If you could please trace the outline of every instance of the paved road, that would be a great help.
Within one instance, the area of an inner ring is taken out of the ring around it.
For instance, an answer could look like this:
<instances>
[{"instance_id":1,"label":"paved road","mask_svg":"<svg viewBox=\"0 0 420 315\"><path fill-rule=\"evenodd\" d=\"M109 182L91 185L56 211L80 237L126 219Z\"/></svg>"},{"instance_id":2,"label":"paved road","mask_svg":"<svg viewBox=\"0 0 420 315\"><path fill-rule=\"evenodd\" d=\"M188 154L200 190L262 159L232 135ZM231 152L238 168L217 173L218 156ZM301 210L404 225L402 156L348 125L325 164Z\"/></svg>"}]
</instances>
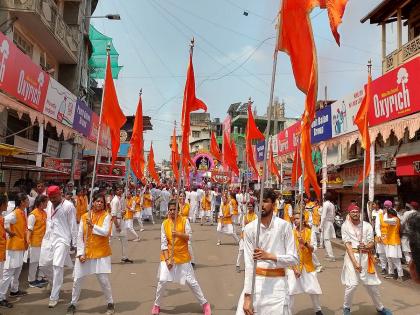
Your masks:
<instances>
[{"instance_id":1,"label":"paved road","mask_svg":"<svg viewBox=\"0 0 420 315\"><path fill-rule=\"evenodd\" d=\"M159 259L160 233L160 225L146 225L146 231L142 233L143 240L139 243L129 242L130 256L135 260L134 264L126 265L119 264L119 242L114 239L113 244L114 255L113 260L113 271L111 278L113 293L116 306L117 314L149 315L153 303L156 285L156 275ZM229 237L223 240L226 245L216 246L216 236L215 227L206 226L202 227L198 224L193 224L193 245L197 262L196 274L206 297L212 305L213 314L220 315L230 315L235 313L238 297L243 287L243 273L236 273L234 265L236 261L237 247ZM71 270L66 270L65 277L60 303L56 308L51 310L47 308L48 298L47 290L28 288L29 295L18 299L10 299L16 306L10 310L0 310L2 314L9 315L26 314L24 315L64 314L71 295L72 278ZM398 315L415 315L420 314L420 287L410 281L400 284L394 281L384 279L381 289L382 295L386 305ZM343 287L340 282L340 276L342 265L342 250L335 249L337 256L341 258L335 263L323 262L326 270L318 275L324 293L321 299L324 315L341 314L341 307L343 299ZM172 285L168 287L161 314L201 314L201 309L186 286ZM105 310L104 300L95 277L90 276L85 280L80 302L78 306L78 314L103 314ZM353 314L357 315L376 314L375 310L362 286L361 286L356 293L354 301ZM299 315L306 315L313 314L309 297L303 295L297 297L295 301L295 312ZM318 253L319 258L323 261L324 253L321 249ZM26 270L20 278L26 280ZM27 281L22 281L24 288Z\"/></svg>"}]
</instances>

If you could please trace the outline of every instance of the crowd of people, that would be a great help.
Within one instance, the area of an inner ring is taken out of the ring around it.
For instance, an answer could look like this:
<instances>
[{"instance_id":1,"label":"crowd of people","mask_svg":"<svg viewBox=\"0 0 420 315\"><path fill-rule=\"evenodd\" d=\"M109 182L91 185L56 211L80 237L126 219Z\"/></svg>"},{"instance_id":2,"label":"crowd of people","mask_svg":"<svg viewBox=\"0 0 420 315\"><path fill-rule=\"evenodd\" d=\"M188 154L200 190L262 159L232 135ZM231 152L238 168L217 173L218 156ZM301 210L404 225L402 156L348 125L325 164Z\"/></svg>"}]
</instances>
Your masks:
<instances>
[{"instance_id":1,"label":"crowd of people","mask_svg":"<svg viewBox=\"0 0 420 315\"><path fill-rule=\"evenodd\" d=\"M161 218L161 253L155 299L151 314L158 315L166 286L170 282L187 284L201 305L205 315L211 314L211 308L194 274L193 224L216 226L217 246L223 246L229 238L238 246L235 268L238 273L242 272L241 266L244 262L244 288L239 298L236 314L293 314L294 297L299 294L309 294L316 315L322 315L321 299L322 289L316 275L324 269L317 256L317 248L325 248L327 261L336 261L331 241L336 235L334 225L336 210L332 193L326 192L322 204L314 198L299 195L293 200L282 196L271 189L264 190L260 208L259 192L248 188L214 187L204 184L179 190L171 184L137 186L97 185L90 201L88 188L74 188L72 181L63 187L52 185L46 187L40 180L30 192L20 192L12 196L0 195L0 275L0 307L12 308L13 304L7 298L7 294L13 298L28 294L20 286L20 275L24 263L28 263L28 282L30 287L37 288L49 287L50 293L48 307L54 308L59 300L65 267L74 267L72 297L66 313L74 315L81 292L83 279L89 275L96 275L105 297L107 315L115 312L109 275L111 271L111 238L119 239L121 250L121 263L134 263L129 257L127 241L139 242L147 220L151 225ZM379 295L380 276L376 271L376 258L379 264L381 274L386 278L403 281L402 259L408 265L413 280L420 283L420 215L418 202L408 203L406 211L396 211L391 200L382 203L371 202L367 204L366 219L361 217L360 205L354 200L348 206L341 232L346 251L341 278L344 289L343 315L350 314L354 293L360 283L364 286L379 314L388 315L393 313L383 305ZM258 213L261 217L258 245L256 241L258 227Z\"/></svg>"}]
</instances>

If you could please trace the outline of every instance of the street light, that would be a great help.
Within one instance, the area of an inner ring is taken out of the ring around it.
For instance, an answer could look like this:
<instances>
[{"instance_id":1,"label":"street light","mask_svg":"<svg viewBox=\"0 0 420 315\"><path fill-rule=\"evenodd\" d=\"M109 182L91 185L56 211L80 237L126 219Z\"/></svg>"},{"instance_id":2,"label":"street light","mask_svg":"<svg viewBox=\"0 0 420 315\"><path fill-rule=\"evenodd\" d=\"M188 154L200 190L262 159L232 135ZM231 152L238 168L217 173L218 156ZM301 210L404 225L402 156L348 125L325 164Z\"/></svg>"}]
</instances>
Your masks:
<instances>
[{"instance_id":1,"label":"street light","mask_svg":"<svg viewBox=\"0 0 420 315\"><path fill-rule=\"evenodd\" d=\"M119 14L106 14L108 15L100 16L88 16L84 17L86 19L91 18L89 19L96 18L105 18L111 20L121 20L121 18Z\"/></svg>"}]
</instances>

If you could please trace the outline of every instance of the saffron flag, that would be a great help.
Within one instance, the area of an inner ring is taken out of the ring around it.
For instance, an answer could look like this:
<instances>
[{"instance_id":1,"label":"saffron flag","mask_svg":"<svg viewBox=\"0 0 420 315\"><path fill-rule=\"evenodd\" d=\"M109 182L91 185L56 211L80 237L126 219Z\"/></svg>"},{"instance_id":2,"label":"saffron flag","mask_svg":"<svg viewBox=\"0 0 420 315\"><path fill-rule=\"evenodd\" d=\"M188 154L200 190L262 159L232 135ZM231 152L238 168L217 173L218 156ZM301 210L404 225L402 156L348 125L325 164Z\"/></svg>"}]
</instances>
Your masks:
<instances>
[{"instance_id":1,"label":"saffron flag","mask_svg":"<svg viewBox=\"0 0 420 315\"><path fill-rule=\"evenodd\" d=\"M192 55L190 52L189 66L188 64L186 84L184 91L184 95L182 113L182 147L181 147L183 158L182 164L184 169L187 175L188 162L192 165L194 164L190 157L189 138L191 132L190 125L190 113L201 109L207 112L207 107L205 103L196 97L195 88L195 81L193 65L192 59Z\"/></svg>"},{"instance_id":2,"label":"saffron flag","mask_svg":"<svg viewBox=\"0 0 420 315\"><path fill-rule=\"evenodd\" d=\"M102 122L108 126L110 130L111 143L112 161L112 165L115 162L119 148L120 144L120 128L124 125L126 121L126 117L120 108L116 92L112 76L110 57L108 53L104 85L103 105L102 112Z\"/></svg>"},{"instance_id":3,"label":"saffron flag","mask_svg":"<svg viewBox=\"0 0 420 315\"><path fill-rule=\"evenodd\" d=\"M231 139L230 142L232 152L234 157L235 157L235 161L236 161L238 157L238 153L236 145L234 140Z\"/></svg>"},{"instance_id":4,"label":"saffron flag","mask_svg":"<svg viewBox=\"0 0 420 315\"><path fill-rule=\"evenodd\" d=\"M130 165L133 172L136 177L140 180L144 177L144 167L145 163L144 156L144 150L143 129L143 125L142 102L141 95L140 93L139 100L134 122L132 136L130 142Z\"/></svg>"},{"instance_id":5,"label":"saffron flag","mask_svg":"<svg viewBox=\"0 0 420 315\"><path fill-rule=\"evenodd\" d=\"M220 162L222 162L222 155L219 148L214 132L212 132L211 135L210 152L213 156L214 158Z\"/></svg>"},{"instance_id":6,"label":"saffron flag","mask_svg":"<svg viewBox=\"0 0 420 315\"><path fill-rule=\"evenodd\" d=\"M246 130L246 148L247 162L249 167L253 170L255 174L259 174L256 166L255 161L254 155L252 147L252 141L255 140L265 140L264 136L261 132L257 127L252 113L251 105L249 102L247 111L248 115L248 118Z\"/></svg>"},{"instance_id":7,"label":"saffron flag","mask_svg":"<svg viewBox=\"0 0 420 315\"><path fill-rule=\"evenodd\" d=\"M363 177L367 178L369 175L371 165L370 160L370 148L371 144L368 125L368 113L370 105L371 97L371 76L369 73L368 79L368 83L364 86L365 93L364 97L354 120L354 122L358 127L359 131L361 135L361 146L365 151L366 155L365 174L361 173L356 183L356 186L360 184L363 180Z\"/></svg>"},{"instance_id":8,"label":"saffron flag","mask_svg":"<svg viewBox=\"0 0 420 315\"><path fill-rule=\"evenodd\" d=\"M176 181L179 181L179 170L178 165L180 161L180 157L178 151L178 145L176 139L176 131L175 127L174 127L172 139L171 150L171 160L172 168Z\"/></svg>"},{"instance_id":9,"label":"saffron flag","mask_svg":"<svg viewBox=\"0 0 420 315\"><path fill-rule=\"evenodd\" d=\"M270 148L269 163L269 167L270 171L273 176L279 177L279 173L280 173L276 164L274 160L274 156L272 146L272 144L270 144Z\"/></svg>"},{"instance_id":10,"label":"saffron flag","mask_svg":"<svg viewBox=\"0 0 420 315\"><path fill-rule=\"evenodd\" d=\"M348 0L319 0L319 4L321 9L327 9L329 19L330 23L330 27L334 37L338 45L340 46L340 35L338 32L338 26L342 23L342 19Z\"/></svg>"},{"instance_id":11,"label":"saffron flag","mask_svg":"<svg viewBox=\"0 0 420 315\"><path fill-rule=\"evenodd\" d=\"M236 162L236 158L228 137L225 131L223 134L223 160L223 164L225 168L229 168L233 171L236 176L239 176L239 169Z\"/></svg>"},{"instance_id":12,"label":"saffron flag","mask_svg":"<svg viewBox=\"0 0 420 315\"><path fill-rule=\"evenodd\" d=\"M291 179L291 183L292 187L296 187L295 186L299 177L302 176L302 164L299 150L299 146L296 146L295 153L293 161Z\"/></svg>"},{"instance_id":13,"label":"saffron flag","mask_svg":"<svg viewBox=\"0 0 420 315\"><path fill-rule=\"evenodd\" d=\"M152 144L151 142L150 150L148 158L148 169L150 177L156 182L154 183L160 184L160 180L155 168L154 153Z\"/></svg>"}]
</instances>

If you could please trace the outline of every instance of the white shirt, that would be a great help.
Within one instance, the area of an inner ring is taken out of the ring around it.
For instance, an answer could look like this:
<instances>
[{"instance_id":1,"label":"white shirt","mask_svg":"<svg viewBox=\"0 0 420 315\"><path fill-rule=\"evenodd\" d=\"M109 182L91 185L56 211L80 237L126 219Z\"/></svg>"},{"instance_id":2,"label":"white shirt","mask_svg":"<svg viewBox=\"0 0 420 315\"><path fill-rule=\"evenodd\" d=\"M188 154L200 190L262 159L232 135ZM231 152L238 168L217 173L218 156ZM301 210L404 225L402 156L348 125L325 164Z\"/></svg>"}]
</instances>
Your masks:
<instances>
[{"instance_id":1,"label":"white shirt","mask_svg":"<svg viewBox=\"0 0 420 315\"><path fill-rule=\"evenodd\" d=\"M406 211L403 215L401 221L401 226L403 230L403 233L406 233L406 225L407 221L411 215L417 212L415 209L413 209Z\"/></svg>"},{"instance_id":2,"label":"white shirt","mask_svg":"<svg viewBox=\"0 0 420 315\"><path fill-rule=\"evenodd\" d=\"M33 231L35 223L36 223L36 219L34 215L32 214L31 213L28 217L27 221L28 229L29 230ZM45 213L45 210L44 211Z\"/></svg>"},{"instance_id":3,"label":"white shirt","mask_svg":"<svg viewBox=\"0 0 420 315\"><path fill-rule=\"evenodd\" d=\"M75 217L76 210L72 202L67 200L63 199L61 203L55 208L49 200L47 209L47 230L45 234L44 238L51 241L52 246L59 243L63 243L69 247L71 243L76 246L77 236L77 230L76 215Z\"/></svg>"},{"instance_id":4,"label":"white shirt","mask_svg":"<svg viewBox=\"0 0 420 315\"><path fill-rule=\"evenodd\" d=\"M196 191L192 191L190 194L190 204L191 208L194 208L198 206L198 193Z\"/></svg>"},{"instance_id":5,"label":"white shirt","mask_svg":"<svg viewBox=\"0 0 420 315\"><path fill-rule=\"evenodd\" d=\"M298 264L299 260L295 244L294 236L292 230L291 225L285 221L273 216L269 226L265 227L261 222L260 230L259 247L271 254L273 254L277 257L277 261L258 261L257 266L261 268L268 268L272 269L277 268L284 268ZM254 264L253 255L253 250L257 247L255 243L256 239L257 228L258 220L255 220L245 226L244 235L244 250L245 270L244 293L250 294L251 292L253 269Z\"/></svg>"},{"instance_id":6,"label":"white shirt","mask_svg":"<svg viewBox=\"0 0 420 315\"><path fill-rule=\"evenodd\" d=\"M320 227L323 228L325 224L326 221L332 222L333 224L335 217L335 206L329 201L325 201L323 204L322 208L321 219Z\"/></svg>"},{"instance_id":7,"label":"white shirt","mask_svg":"<svg viewBox=\"0 0 420 315\"><path fill-rule=\"evenodd\" d=\"M361 221L356 227L350 220L346 220L343 224L341 229L342 233L342 239L345 244L350 242L352 244L352 248L358 248L360 241L361 225ZM363 221L363 233L362 242L366 245L374 240L373 230L372 226L369 222Z\"/></svg>"},{"instance_id":8,"label":"white shirt","mask_svg":"<svg viewBox=\"0 0 420 315\"><path fill-rule=\"evenodd\" d=\"M114 217L121 218L122 216L122 206L121 197L115 195L111 201L110 205L111 207L111 215Z\"/></svg>"}]
</instances>

